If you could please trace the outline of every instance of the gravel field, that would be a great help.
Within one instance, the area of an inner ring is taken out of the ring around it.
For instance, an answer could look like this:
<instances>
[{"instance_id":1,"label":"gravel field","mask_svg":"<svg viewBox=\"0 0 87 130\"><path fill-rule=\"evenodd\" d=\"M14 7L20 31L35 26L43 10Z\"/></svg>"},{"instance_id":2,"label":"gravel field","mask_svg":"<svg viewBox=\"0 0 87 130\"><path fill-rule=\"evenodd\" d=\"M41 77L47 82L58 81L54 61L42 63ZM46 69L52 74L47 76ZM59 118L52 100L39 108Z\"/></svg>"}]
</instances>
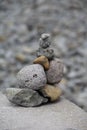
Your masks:
<instances>
[{"instance_id":1,"label":"gravel field","mask_svg":"<svg viewBox=\"0 0 87 130\"><path fill-rule=\"evenodd\" d=\"M60 86L63 90L64 92L64 96L75 103L86 111L87 111L87 8L86 10L87 5L87 1L85 0L31 0L0 0L0 90L2 90L10 86L11 87L17 87L16 79L16 75L19 70L24 66L32 63L35 57L35 52L38 48L40 35L43 33L50 33L52 36L53 43L52 44L54 51L55 49L56 57L62 58L65 65L64 76L63 80L61 81Z\"/></svg>"}]
</instances>

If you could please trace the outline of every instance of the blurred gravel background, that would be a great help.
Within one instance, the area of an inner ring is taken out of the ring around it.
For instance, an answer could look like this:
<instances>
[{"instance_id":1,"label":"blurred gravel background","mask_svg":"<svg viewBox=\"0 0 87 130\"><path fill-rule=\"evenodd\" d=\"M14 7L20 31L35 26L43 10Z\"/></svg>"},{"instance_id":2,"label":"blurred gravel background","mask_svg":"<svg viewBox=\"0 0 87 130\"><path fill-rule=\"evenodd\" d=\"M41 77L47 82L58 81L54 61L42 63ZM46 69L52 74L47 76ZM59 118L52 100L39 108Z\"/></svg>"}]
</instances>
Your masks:
<instances>
[{"instance_id":1,"label":"blurred gravel background","mask_svg":"<svg viewBox=\"0 0 87 130\"><path fill-rule=\"evenodd\" d=\"M37 50L39 43L40 34L44 33L51 33L53 42L52 45L55 51L57 57L61 57L62 58L64 62L66 67L65 68L64 75L65 75L59 86L63 89L64 93L64 96L75 103L81 107L86 111L87 111L87 8L87 1L85 0L0 0L0 90L3 90L4 88L11 87L16 87L16 75L17 73L24 65L31 64L35 57L35 50Z\"/></svg>"}]
</instances>

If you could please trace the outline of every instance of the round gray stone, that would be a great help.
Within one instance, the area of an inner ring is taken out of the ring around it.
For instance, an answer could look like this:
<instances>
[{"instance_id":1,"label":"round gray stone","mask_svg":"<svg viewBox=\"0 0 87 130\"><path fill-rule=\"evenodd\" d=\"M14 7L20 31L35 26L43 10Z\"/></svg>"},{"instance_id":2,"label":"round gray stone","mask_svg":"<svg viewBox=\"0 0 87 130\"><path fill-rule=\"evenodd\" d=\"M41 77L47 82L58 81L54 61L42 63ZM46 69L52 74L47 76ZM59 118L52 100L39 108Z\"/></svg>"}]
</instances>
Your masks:
<instances>
[{"instance_id":1,"label":"round gray stone","mask_svg":"<svg viewBox=\"0 0 87 130\"><path fill-rule=\"evenodd\" d=\"M17 77L18 83L20 88L29 88L35 90L37 90L45 86L47 82L46 77L46 75L42 66L38 64L33 64L35 65L30 65L26 66L23 68L18 72Z\"/></svg>"},{"instance_id":2,"label":"round gray stone","mask_svg":"<svg viewBox=\"0 0 87 130\"><path fill-rule=\"evenodd\" d=\"M59 80L60 82L63 76L63 70L64 66L61 60L56 58L54 60L50 61L50 67L48 71L46 71L46 74L48 83L54 84L59 82Z\"/></svg>"}]
</instances>

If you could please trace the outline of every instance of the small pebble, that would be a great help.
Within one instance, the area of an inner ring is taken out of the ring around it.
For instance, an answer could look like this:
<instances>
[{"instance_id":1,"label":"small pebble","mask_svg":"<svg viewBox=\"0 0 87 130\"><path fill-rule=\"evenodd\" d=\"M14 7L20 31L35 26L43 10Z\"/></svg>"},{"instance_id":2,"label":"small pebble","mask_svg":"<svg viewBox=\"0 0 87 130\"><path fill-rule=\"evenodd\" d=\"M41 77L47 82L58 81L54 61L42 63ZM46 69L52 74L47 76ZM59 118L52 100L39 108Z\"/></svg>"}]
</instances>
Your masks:
<instances>
[{"instance_id":1,"label":"small pebble","mask_svg":"<svg viewBox=\"0 0 87 130\"><path fill-rule=\"evenodd\" d=\"M6 37L4 36L0 36L0 42L4 42L6 39Z\"/></svg>"},{"instance_id":2,"label":"small pebble","mask_svg":"<svg viewBox=\"0 0 87 130\"><path fill-rule=\"evenodd\" d=\"M50 61L50 67L48 71L46 71L46 74L48 83L54 84L60 82L63 76L63 70L64 66L61 60L56 58L54 60Z\"/></svg>"},{"instance_id":3,"label":"small pebble","mask_svg":"<svg viewBox=\"0 0 87 130\"><path fill-rule=\"evenodd\" d=\"M30 65L26 66L19 71L17 75L17 77L18 83L20 88L29 88L35 90L37 90L44 87L46 85L47 81L46 76L44 70L44 68L39 64L32 64L34 65Z\"/></svg>"},{"instance_id":4,"label":"small pebble","mask_svg":"<svg viewBox=\"0 0 87 130\"><path fill-rule=\"evenodd\" d=\"M44 49L48 48L51 44L51 41L50 34L45 34L45 33L41 35L40 42L40 47Z\"/></svg>"},{"instance_id":5,"label":"small pebble","mask_svg":"<svg viewBox=\"0 0 87 130\"><path fill-rule=\"evenodd\" d=\"M47 60L52 60L54 56L54 51L51 47L50 49L51 41L50 34L44 34L46 33L42 34L40 40L40 44L38 45L40 45L39 49L38 49L36 54L37 56L38 57L43 55L47 57L49 59Z\"/></svg>"},{"instance_id":6,"label":"small pebble","mask_svg":"<svg viewBox=\"0 0 87 130\"><path fill-rule=\"evenodd\" d=\"M49 38L50 36L50 34L44 33L41 35L41 37L44 41L45 40Z\"/></svg>"},{"instance_id":7,"label":"small pebble","mask_svg":"<svg viewBox=\"0 0 87 130\"><path fill-rule=\"evenodd\" d=\"M62 90L59 88L52 85L48 85L48 83L45 87L40 90L40 91L44 97L48 97L49 98L51 102L58 100L62 93Z\"/></svg>"},{"instance_id":8,"label":"small pebble","mask_svg":"<svg viewBox=\"0 0 87 130\"><path fill-rule=\"evenodd\" d=\"M36 58L33 63L36 64L40 64L45 68L43 69L48 70L50 65L49 66L49 61L48 60L45 56L41 56L37 58Z\"/></svg>"},{"instance_id":9,"label":"small pebble","mask_svg":"<svg viewBox=\"0 0 87 130\"><path fill-rule=\"evenodd\" d=\"M37 50L36 56L37 54L37 57L39 57L43 55L47 57L49 59L47 60L52 60L54 57L54 50L52 48L48 48L44 49L40 48Z\"/></svg>"},{"instance_id":10,"label":"small pebble","mask_svg":"<svg viewBox=\"0 0 87 130\"><path fill-rule=\"evenodd\" d=\"M15 56L16 60L18 60L19 62L23 62L22 63L26 61L26 57L22 54L18 54Z\"/></svg>"}]
</instances>

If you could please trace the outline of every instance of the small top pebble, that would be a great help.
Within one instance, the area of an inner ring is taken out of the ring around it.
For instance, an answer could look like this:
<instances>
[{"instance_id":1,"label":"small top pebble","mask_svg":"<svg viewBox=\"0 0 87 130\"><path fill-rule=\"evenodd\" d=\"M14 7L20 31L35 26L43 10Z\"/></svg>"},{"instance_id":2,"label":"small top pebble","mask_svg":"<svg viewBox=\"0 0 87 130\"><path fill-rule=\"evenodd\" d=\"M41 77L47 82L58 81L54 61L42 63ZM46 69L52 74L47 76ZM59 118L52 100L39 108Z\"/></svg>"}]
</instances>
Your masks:
<instances>
[{"instance_id":1,"label":"small top pebble","mask_svg":"<svg viewBox=\"0 0 87 130\"><path fill-rule=\"evenodd\" d=\"M45 48L44 49L49 47L51 44L51 39L50 34L44 34L46 33L42 34L40 40L40 44L39 44L41 48Z\"/></svg>"},{"instance_id":2,"label":"small top pebble","mask_svg":"<svg viewBox=\"0 0 87 130\"><path fill-rule=\"evenodd\" d=\"M50 34L47 34L45 33L41 35L41 38L44 40L50 37Z\"/></svg>"},{"instance_id":3,"label":"small top pebble","mask_svg":"<svg viewBox=\"0 0 87 130\"><path fill-rule=\"evenodd\" d=\"M44 56L45 56L49 59L47 60L52 60L54 57L54 50L50 47L51 43L51 39L50 34L44 34L46 33L42 34L40 39L39 48L36 53L37 57Z\"/></svg>"}]
</instances>

